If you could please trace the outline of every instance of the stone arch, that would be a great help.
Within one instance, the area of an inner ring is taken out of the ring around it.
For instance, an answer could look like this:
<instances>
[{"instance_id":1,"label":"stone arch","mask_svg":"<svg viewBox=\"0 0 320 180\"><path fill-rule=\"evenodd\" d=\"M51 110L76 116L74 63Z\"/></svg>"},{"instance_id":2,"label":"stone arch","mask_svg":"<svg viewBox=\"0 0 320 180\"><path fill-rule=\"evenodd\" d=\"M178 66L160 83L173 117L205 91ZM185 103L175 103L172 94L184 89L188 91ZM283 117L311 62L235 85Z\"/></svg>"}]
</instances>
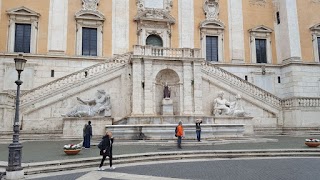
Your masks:
<instances>
[{"instance_id":1,"label":"stone arch","mask_svg":"<svg viewBox=\"0 0 320 180\"><path fill-rule=\"evenodd\" d=\"M179 76L174 70L170 69L163 69L158 72L155 78L155 98L156 114L160 115L161 113L161 107L162 103L163 95L164 84L167 82L171 90L171 98L173 102L173 111L174 115L179 115L180 113L180 87L181 85Z\"/></svg>"}]
</instances>

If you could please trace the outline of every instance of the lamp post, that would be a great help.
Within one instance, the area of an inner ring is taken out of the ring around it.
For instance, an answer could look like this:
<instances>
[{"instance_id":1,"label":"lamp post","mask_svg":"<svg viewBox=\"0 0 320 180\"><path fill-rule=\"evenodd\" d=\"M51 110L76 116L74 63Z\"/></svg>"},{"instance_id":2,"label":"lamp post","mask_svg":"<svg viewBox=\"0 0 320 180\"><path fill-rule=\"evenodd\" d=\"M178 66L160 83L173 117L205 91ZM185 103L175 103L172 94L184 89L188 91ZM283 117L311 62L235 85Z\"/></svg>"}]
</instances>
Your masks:
<instances>
[{"instance_id":1,"label":"lamp post","mask_svg":"<svg viewBox=\"0 0 320 180\"><path fill-rule=\"evenodd\" d=\"M24 57L20 53L18 58L14 58L15 64L16 69L18 73L18 80L14 82L17 84L16 102L15 117L13 127L13 132L14 130L13 137L13 142L8 146L9 150L8 162L8 166L6 169L6 179L20 179L24 177L24 173L21 164L22 146L20 142L19 144L19 127L20 129L19 120L19 102L20 90L20 86L23 82L20 79L21 72L23 71L27 60L22 58Z\"/></svg>"}]
</instances>

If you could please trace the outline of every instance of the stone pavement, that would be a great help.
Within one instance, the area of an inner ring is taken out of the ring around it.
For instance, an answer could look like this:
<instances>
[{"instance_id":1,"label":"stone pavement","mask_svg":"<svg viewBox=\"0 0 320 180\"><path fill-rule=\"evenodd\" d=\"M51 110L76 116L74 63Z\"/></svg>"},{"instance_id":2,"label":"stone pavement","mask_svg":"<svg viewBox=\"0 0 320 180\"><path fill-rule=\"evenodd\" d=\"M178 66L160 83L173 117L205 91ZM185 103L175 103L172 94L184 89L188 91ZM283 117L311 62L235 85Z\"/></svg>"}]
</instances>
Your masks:
<instances>
[{"instance_id":1,"label":"stone pavement","mask_svg":"<svg viewBox=\"0 0 320 180\"><path fill-rule=\"evenodd\" d=\"M141 153L160 152L183 151L191 151L214 150L250 150L254 149L258 150L275 149L311 149L304 144L306 138L320 138L319 136L296 136L298 137L290 136L284 136L262 137L257 137L220 139L206 140L199 142L192 140L184 140L182 145L183 149L180 150L176 148L176 143L174 140L150 141L152 140L140 141L137 140L133 141L115 141L114 146L114 155L132 154ZM86 158L95 157L99 157L99 149L95 146L100 140L93 140L92 142L93 146L89 149L83 149L78 155L70 156L65 155L63 151L63 146L70 143L77 144L82 140L47 140L45 141L22 141L23 148L22 163L40 162ZM8 149L8 143L2 143L0 146L0 165L7 165ZM5 169L0 169L1 173Z\"/></svg>"}]
</instances>

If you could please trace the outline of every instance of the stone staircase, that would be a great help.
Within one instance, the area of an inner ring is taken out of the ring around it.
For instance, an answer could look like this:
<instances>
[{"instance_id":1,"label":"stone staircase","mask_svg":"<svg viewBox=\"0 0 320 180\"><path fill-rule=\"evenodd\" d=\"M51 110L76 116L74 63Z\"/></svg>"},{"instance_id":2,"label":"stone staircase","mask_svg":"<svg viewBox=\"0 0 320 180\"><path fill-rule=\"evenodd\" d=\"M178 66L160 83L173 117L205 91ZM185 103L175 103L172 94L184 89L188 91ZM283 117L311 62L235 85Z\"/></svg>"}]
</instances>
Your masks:
<instances>
[{"instance_id":1,"label":"stone staircase","mask_svg":"<svg viewBox=\"0 0 320 180\"><path fill-rule=\"evenodd\" d=\"M232 88L236 89L248 95L261 102L269 105L276 108L276 109L281 110L282 108L282 99L274 95L247 81L213 64L208 62L204 62L202 68L202 72L208 75L217 79L227 85L232 86Z\"/></svg>"},{"instance_id":2,"label":"stone staircase","mask_svg":"<svg viewBox=\"0 0 320 180\"><path fill-rule=\"evenodd\" d=\"M43 101L53 97L58 94L60 94L69 90L75 88L80 85L85 83L92 82L94 78L96 78L107 73L114 72L128 65L131 57L131 53L127 53L125 54L116 56L112 58L106 59L106 61L94 65L83 69L79 71L75 72L61 78L55 80L43 85L33 89L21 95L21 103L20 107L23 112L27 111L31 109L36 109L35 104ZM43 106L46 104L42 104Z\"/></svg>"}]
</instances>

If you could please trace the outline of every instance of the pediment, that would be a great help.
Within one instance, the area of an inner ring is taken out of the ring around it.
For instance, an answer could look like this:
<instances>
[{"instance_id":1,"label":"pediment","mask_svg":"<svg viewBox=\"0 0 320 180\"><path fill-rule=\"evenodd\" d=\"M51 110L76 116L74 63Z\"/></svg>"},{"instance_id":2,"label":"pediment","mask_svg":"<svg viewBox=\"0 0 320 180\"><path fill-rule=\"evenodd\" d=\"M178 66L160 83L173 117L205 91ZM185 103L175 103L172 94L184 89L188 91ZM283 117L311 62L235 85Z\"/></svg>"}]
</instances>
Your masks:
<instances>
[{"instance_id":1,"label":"pediment","mask_svg":"<svg viewBox=\"0 0 320 180\"><path fill-rule=\"evenodd\" d=\"M272 29L267 27L263 25L259 25L261 26L258 26L249 30L249 32L254 32L267 33L271 33L274 31Z\"/></svg>"},{"instance_id":2,"label":"pediment","mask_svg":"<svg viewBox=\"0 0 320 180\"><path fill-rule=\"evenodd\" d=\"M137 14L135 18L133 19L136 21L147 21L162 22L166 22L172 24L176 23L175 22L175 19L167 12L161 9L145 9L145 10Z\"/></svg>"},{"instance_id":3,"label":"pediment","mask_svg":"<svg viewBox=\"0 0 320 180\"><path fill-rule=\"evenodd\" d=\"M315 25L310 28L311 31L320 31L320 23L319 23Z\"/></svg>"},{"instance_id":4,"label":"pediment","mask_svg":"<svg viewBox=\"0 0 320 180\"><path fill-rule=\"evenodd\" d=\"M225 29L225 27L223 23L224 22L222 22L218 20L204 20L204 21L200 23L200 29L205 29L203 28L210 29Z\"/></svg>"},{"instance_id":5,"label":"pediment","mask_svg":"<svg viewBox=\"0 0 320 180\"><path fill-rule=\"evenodd\" d=\"M39 17L40 15L40 14L30 9L23 6L20 7L7 10L7 14L10 15L14 15L29 16L35 16Z\"/></svg>"},{"instance_id":6,"label":"pediment","mask_svg":"<svg viewBox=\"0 0 320 180\"><path fill-rule=\"evenodd\" d=\"M104 21L105 19L104 15L98 11L85 10L81 10L75 14L75 19L84 19L89 20Z\"/></svg>"}]
</instances>

